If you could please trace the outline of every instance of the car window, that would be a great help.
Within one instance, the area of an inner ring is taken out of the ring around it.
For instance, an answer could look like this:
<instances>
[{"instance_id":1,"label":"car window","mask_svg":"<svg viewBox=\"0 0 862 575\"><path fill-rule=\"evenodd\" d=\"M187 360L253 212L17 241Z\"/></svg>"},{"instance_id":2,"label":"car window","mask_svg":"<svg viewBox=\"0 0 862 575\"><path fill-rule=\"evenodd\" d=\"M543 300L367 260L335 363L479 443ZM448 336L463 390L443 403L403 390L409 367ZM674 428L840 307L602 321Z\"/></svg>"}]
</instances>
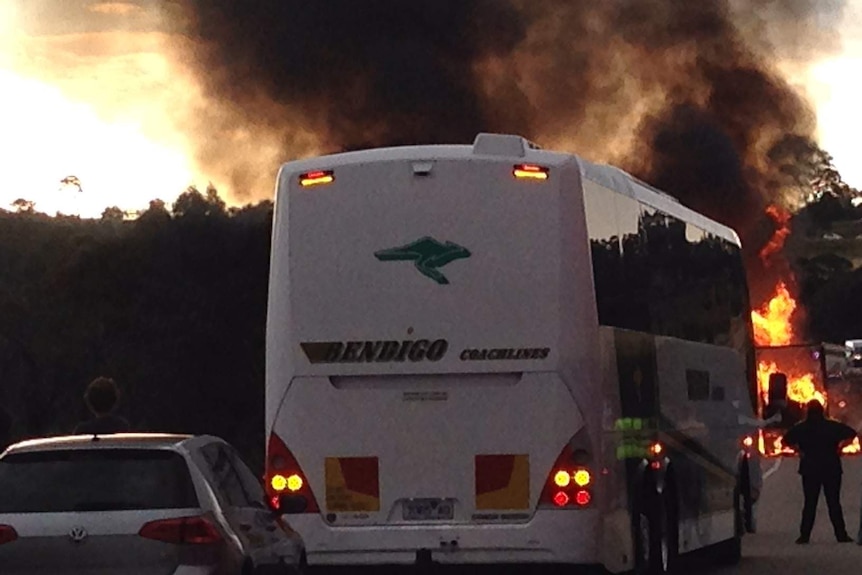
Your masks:
<instances>
[{"instance_id":1,"label":"car window","mask_svg":"<svg viewBox=\"0 0 862 575\"><path fill-rule=\"evenodd\" d=\"M187 508L198 507L198 502L185 459L177 453L165 450L127 449L94 449L90 450L61 450L10 454L0 460L0 513L60 512Z\"/></svg>"},{"instance_id":2,"label":"car window","mask_svg":"<svg viewBox=\"0 0 862 575\"><path fill-rule=\"evenodd\" d=\"M216 490L220 497L227 505L235 507L252 507L252 501L246 491L234 466L229 453L223 444L213 443L202 447L201 452L207 463Z\"/></svg>"}]
</instances>

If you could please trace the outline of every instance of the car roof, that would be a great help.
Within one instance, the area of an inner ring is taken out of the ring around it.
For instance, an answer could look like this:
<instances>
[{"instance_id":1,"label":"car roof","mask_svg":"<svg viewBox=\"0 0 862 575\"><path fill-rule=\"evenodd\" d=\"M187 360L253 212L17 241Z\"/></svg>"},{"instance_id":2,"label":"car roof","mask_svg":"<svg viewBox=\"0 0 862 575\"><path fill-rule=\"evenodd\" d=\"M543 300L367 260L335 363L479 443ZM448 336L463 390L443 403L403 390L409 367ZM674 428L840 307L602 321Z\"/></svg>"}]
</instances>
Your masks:
<instances>
[{"instance_id":1,"label":"car roof","mask_svg":"<svg viewBox=\"0 0 862 575\"><path fill-rule=\"evenodd\" d=\"M199 436L181 434L156 433L120 433L116 434L95 435L91 434L48 437L21 441L8 447L4 454L59 450L114 449L118 448L139 449L166 449L179 450L187 444L203 438Z\"/></svg>"}]
</instances>

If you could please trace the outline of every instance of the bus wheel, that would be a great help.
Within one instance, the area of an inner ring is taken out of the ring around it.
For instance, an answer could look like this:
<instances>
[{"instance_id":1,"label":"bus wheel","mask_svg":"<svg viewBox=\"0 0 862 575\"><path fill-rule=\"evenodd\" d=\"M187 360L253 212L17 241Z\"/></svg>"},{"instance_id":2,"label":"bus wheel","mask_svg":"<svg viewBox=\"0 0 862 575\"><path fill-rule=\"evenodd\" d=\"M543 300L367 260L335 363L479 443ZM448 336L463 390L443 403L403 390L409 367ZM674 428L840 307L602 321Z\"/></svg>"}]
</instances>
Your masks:
<instances>
[{"instance_id":1,"label":"bus wheel","mask_svg":"<svg viewBox=\"0 0 862 575\"><path fill-rule=\"evenodd\" d=\"M636 555L635 574L640 575L657 575L668 573L671 554L669 536L668 508L661 494L654 493L642 501L635 516L635 541Z\"/></svg>"}]
</instances>

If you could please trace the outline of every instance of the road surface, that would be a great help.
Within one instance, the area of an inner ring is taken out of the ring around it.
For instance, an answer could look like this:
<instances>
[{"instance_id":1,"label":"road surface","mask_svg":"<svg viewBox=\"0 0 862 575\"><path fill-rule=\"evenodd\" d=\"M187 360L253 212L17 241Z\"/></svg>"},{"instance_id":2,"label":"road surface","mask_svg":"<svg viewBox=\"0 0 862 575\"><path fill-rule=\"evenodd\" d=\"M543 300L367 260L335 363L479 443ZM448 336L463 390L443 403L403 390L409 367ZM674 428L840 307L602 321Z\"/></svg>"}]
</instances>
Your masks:
<instances>
[{"instance_id":1,"label":"road surface","mask_svg":"<svg viewBox=\"0 0 862 575\"><path fill-rule=\"evenodd\" d=\"M797 545L793 542L797 538L803 498L796 459L766 460L764 468L768 474L761 501L758 506L758 533L746 535L743 541L743 559L738 566L719 568L704 565L698 570L706 575L742 574L759 575L841 575L862 572L862 547L852 543L839 544L835 540L822 494L814 530L809 545ZM862 500L862 455L844 459L844 476L841 498L849 534L855 538L859 529Z\"/></svg>"}]
</instances>

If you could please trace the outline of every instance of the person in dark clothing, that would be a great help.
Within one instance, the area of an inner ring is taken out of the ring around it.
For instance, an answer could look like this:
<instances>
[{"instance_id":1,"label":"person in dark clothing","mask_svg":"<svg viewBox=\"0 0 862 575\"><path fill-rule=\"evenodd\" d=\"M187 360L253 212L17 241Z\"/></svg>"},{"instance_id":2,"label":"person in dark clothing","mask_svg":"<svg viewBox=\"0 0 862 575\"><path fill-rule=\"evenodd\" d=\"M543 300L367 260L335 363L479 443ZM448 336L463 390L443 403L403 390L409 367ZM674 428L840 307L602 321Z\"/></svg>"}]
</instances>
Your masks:
<instances>
[{"instance_id":1,"label":"person in dark clothing","mask_svg":"<svg viewBox=\"0 0 862 575\"><path fill-rule=\"evenodd\" d=\"M847 533L840 501L842 470L840 455L840 446L856 437L856 431L845 424L825 418L823 405L817 400L808 401L806 419L792 427L782 438L782 444L796 449L800 454L799 473L802 477L804 501L798 544L808 543L815 519L817 505L821 489L823 489L835 535L839 542L853 542Z\"/></svg>"},{"instance_id":2,"label":"person in dark clothing","mask_svg":"<svg viewBox=\"0 0 862 575\"><path fill-rule=\"evenodd\" d=\"M92 419L79 423L74 430L74 434L105 434L125 432L131 430L128 421L114 412L119 402L119 390L114 380L106 377L97 377L88 385L84 397L86 405L94 416Z\"/></svg>"}]
</instances>

